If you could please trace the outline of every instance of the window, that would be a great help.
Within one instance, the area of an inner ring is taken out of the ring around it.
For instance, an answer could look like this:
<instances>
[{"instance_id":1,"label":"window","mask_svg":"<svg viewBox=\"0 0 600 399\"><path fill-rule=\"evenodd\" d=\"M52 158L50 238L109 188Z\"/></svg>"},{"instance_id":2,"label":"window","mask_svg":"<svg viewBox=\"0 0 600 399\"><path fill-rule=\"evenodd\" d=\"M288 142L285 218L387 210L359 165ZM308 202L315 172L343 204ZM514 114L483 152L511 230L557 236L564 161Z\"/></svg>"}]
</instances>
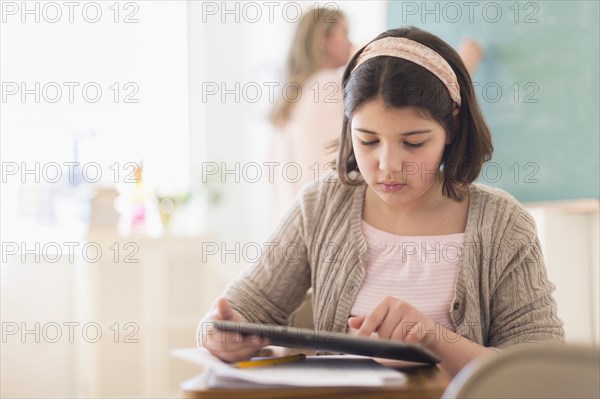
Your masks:
<instances>
[{"instance_id":1,"label":"window","mask_svg":"<svg viewBox=\"0 0 600 399\"><path fill-rule=\"evenodd\" d=\"M2 2L0 79L2 83L1 104L2 218L3 240L28 226L27 236L31 237L31 226L62 229L74 213L69 204L78 204L80 213L85 213L85 202L98 188L110 186L125 187L131 181L134 165L143 162L144 185L154 192L175 193L187 189L189 184L189 116L187 4L183 1L45 2L8 2Z\"/></svg>"}]
</instances>

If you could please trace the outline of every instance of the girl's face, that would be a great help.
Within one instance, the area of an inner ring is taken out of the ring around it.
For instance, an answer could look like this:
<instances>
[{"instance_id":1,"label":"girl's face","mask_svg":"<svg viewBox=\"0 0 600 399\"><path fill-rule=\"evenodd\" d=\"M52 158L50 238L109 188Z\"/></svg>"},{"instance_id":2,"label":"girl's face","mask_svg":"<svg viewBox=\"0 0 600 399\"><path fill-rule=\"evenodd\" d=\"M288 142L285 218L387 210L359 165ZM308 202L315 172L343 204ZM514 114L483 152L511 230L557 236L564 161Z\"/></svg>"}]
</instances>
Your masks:
<instances>
[{"instance_id":1,"label":"girl's face","mask_svg":"<svg viewBox=\"0 0 600 399\"><path fill-rule=\"evenodd\" d=\"M427 193L434 193L442 182L438 171L445 145L450 142L444 129L438 122L420 116L414 107L391 108L386 106L382 99L378 98L360 105L354 113L351 122L352 145L360 172L370 188L382 202L390 206L398 206L416 204L419 199L424 200Z\"/></svg>"}]
</instances>

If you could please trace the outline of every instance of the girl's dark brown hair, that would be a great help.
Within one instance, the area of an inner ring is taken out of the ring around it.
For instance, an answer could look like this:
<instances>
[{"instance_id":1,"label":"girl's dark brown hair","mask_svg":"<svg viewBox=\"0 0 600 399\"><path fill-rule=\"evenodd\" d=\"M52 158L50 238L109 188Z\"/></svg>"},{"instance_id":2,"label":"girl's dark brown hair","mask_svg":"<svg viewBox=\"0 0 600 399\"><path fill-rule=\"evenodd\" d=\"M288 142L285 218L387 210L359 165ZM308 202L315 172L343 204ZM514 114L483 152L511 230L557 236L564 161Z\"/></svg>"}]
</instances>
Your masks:
<instances>
[{"instance_id":1,"label":"girl's dark brown hair","mask_svg":"<svg viewBox=\"0 0 600 399\"><path fill-rule=\"evenodd\" d=\"M338 146L337 168L341 183L348 185L360 185L362 181L353 179L348 175L354 171L359 171L353 150L350 129L352 116L360 105L380 97L388 107L416 107L421 115L434 120L442 126L452 139L451 143L446 145L442 157L443 176L442 191L445 196L457 200L462 198L461 192L479 176L483 163L490 159L493 149L490 132L477 103L469 74L459 55L452 47L436 36L412 26L386 31L372 41L388 37L403 37L420 43L434 50L446 60L457 76L462 102L459 115L455 118L453 114L454 104L446 87L436 76L426 69L409 61L391 56L381 56L367 60L353 72L358 57L366 46L356 53L347 67L343 76L344 113L343 126Z\"/></svg>"}]
</instances>

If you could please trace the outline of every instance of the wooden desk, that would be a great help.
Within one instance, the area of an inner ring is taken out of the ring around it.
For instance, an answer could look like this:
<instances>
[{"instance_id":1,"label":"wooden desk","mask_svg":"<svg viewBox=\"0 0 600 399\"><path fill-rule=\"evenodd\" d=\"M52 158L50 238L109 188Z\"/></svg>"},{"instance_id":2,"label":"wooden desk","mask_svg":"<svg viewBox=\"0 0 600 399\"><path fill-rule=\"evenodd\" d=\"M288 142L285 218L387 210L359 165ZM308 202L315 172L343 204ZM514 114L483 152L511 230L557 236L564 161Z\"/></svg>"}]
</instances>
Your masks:
<instances>
[{"instance_id":1,"label":"wooden desk","mask_svg":"<svg viewBox=\"0 0 600 399\"><path fill-rule=\"evenodd\" d=\"M440 398L449 383L449 378L435 366L415 366L397 368L408 376L407 384L400 386L374 387L323 387L307 388L303 387L271 388L234 389L226 388L202 388L195 390L183 390L183 398L241 399L306 398L337 398L344 399L349 398L382 399L386 398L403 399Z\"/></svg>"}]
</instances>

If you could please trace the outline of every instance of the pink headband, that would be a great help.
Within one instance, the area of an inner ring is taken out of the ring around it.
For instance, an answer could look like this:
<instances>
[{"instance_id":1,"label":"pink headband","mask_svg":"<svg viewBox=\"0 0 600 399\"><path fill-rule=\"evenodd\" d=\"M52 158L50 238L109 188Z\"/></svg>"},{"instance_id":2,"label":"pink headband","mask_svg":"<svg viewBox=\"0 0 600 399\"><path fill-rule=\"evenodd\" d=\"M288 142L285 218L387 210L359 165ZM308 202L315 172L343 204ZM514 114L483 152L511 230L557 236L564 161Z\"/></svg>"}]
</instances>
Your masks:
<instances>
[{"instance_id":1,"label":"pink headband","mask_svg":"<svg viewBox=\"0 0 600 399\"><path fill-rule=\"evenodd\" d=\"M446 60L436 52L430 48L415 41L406 38L388 37L370 43L359 56L353 71L364 62L372 58L380 56L392 56L408 60L425 68L438 77L447 88L452 99L459 107L461 103L460 91L456 76L454 72Z\"/></svg>"}]
</instances>

